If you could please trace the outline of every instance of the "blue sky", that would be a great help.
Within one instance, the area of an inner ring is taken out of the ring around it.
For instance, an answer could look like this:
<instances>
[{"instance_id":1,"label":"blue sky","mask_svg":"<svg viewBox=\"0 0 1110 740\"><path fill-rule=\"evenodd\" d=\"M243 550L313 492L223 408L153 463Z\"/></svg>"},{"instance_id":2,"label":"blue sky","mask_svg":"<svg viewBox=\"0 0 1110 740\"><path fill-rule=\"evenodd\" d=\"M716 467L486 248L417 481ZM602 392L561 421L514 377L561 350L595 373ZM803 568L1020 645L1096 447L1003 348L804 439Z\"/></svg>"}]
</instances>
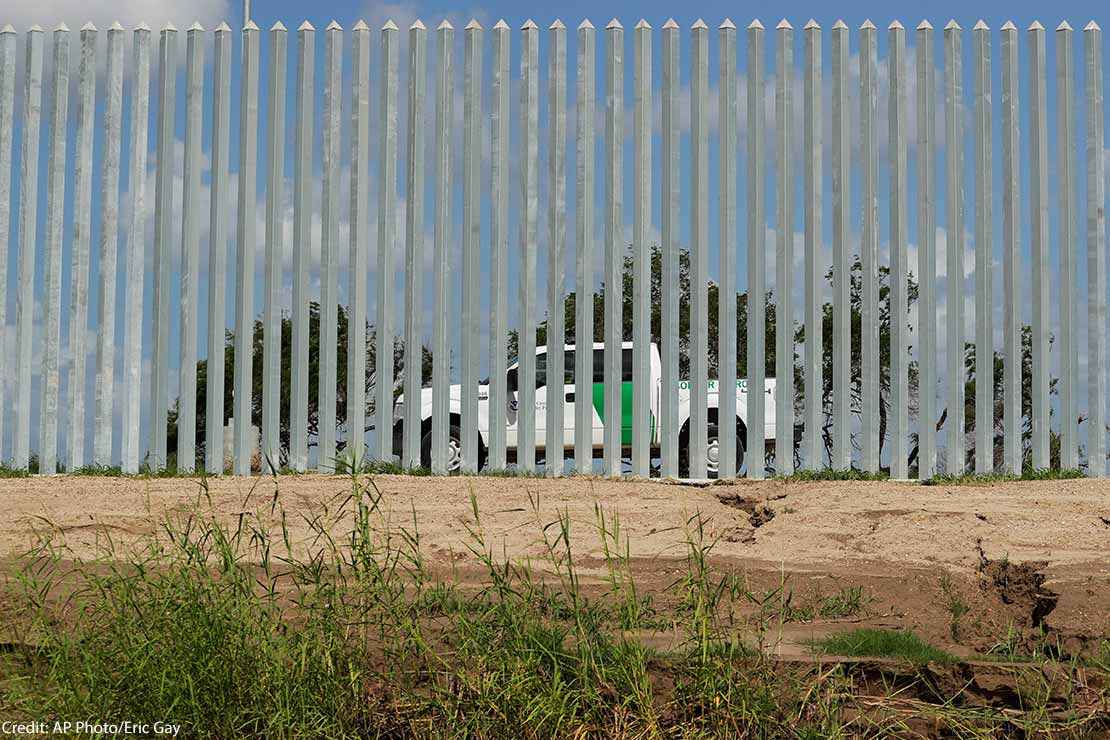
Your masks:
<instances>
[{"instance_id":1,"label":"blue sky","mask_svg":"<svg viewBox=\"0 0 1110 740\"><path fill-rule=\"evenodd\" d=\"M262 120L259 135L260 148L266 144L265 107L269 82L267 29L279 19L289 28L289 64L284 83L288 86L286 174L284 207L287 224L285 225L285 286L291 285L292 201L292 120L296 113L295 84L296 28L304 18L306 8L315 12L306 18L317 27L317 81L322 78L324 28L333 18L348 30L358 19L366 19L373 29L371 50L371 174L376 174L378 60L379 60L378 30L387 19L393 19L401 26L401 85L407 84L407 26L418 17L433 30L445 17L456 27L455 87L455 115L461 123L461 105L463 27L470 18L476 18L488 29L502 16L513 27L512 76L519 77L519 28L528 17L534 18L540 27L540 251L537 278L538 316L545 314L547 241L546 28L555 18L563 19L568 29L568 102L572 107L569 117L567 285L572 288L575 241L574 239L573 152L574 58L577 49L573 30L580 21L588 16L598 28L597 61L597 204L595 253L597 257L595 274L600 281L600 261L603 248L600 207L605 188L601 158L604 131L604 62L609 51L603 29L610 18L618 17L625 26L625 233L630 239L632 221L631 68L632 28L644 16L654 27L655 138L653 143L654 178L652 234L657 235L661 217L659 212L659 85L661 52L658 30L672 14L682 28L680 67L685 91L689 74L689 26L698 18L705 18L710 30L710 277L717 279L717 244L720 238L716 208L717 176L717 56L716 27L728 15L742 30L752 18L759 18L767 28L765 89L769 93L774 89L774 28L785 7L780 3L746 4L741 10L734 4L704 2L675 14L676 6L646 3L546 3L530 16L525 11L530 7L522 3L484 3L470 6L446 3L395 2L395 3L337 2L307 6L304 3L255 1L251 16L263 30L260 110ZM1020 2L975 4L972 16L966 3L933 3L928 7L928 18L936 28L934 57L938 63L937 84L943 80L938 65L943 61L942 27L953 16L963 27L965 104L962 115L965 135L965 191L967 200L965 265L968 279L961 293L966 304L973 296L972 276L975 217L971 201L973 179L971 26L982 16L991 27L994 53L993 82L996 101L1000 91L999 36L997 30L1006 20L1013 20L1021 31L1022 131L1027 131L1025 102L1028 96L1027 53L1024 29L1038 18L1047 28L1048 72L1049 83L1050 234L1054 275L1058 268L1058 229L1054 160L1056 160L1053 69L1055 27L1064 18L1075 28L1076 68L1082 76L1082 28L1093 17L1100 22L1096 5L1089 2L1061 2L1053 5L1051 17L1038 15L1046 6ZM20 5L4 11L0 23L10 22L21 31L35 21L50 30L58 21L65 21L73 29L71 57L75 65L79 44L76 29L88 19L104 30L116 18L129 28L142 20L154 28L152 66L150 166L146 180L148 211L146 218L147 258L146 304L150 303L150 257L152 248L153 218L154 155L156 141L153 126L159 102L155 90L157 80L157 31L168 20L183 31L178 34L183 48L178 52L175 241L180 239L181 140L184 139L183 66L184 29L197 19L209 30L224 18L235 30L242 24L242 6L225 0L200 0L189 5L162 0L126 0L125 2L54 0L52 2ZM796 166L800 163L802 88L800 75L804 50L801 28L813 16L827 32L823 36L825 95L823 99L824 129L825 129L824 179L825 195L822 231L825 262L831 258L830 160L828 155L830 105L827 103L830 43L827 31L837 17L843 17L852 30L853 85L858 85L858 69L855 56L858 50L858 25L867 17L879 27L880 97L878 128L880 135L880 237L885 265L889 235L886 100L887 68L887 25L896 18L910 29L907 33L907 75L912 86L909 89L909 202L913 204L916 190L916 174L919 166L914 143L916 139L914 80L914 28L920 20L920 6L851 2L834 6L840 15L829 14L829 3L799 2L785 8L795 28L795 112L793 130ZM944 260L947 237L943 167L944 156L943 91L938 88L936 121L937 160L937 214L938 275L942 281L937 299L941 302L940 337L938 338L943 348L943 312L947 309L948 283ZM746 42L741 29L738 44L739 69L740 140L739 141L738 190L741 200L738 215L737 245L739 250L737 284L739 290L744 290L747 282L744 251L746 248L746 211L743 204L746 130ZM343 159L340 176L342 184L340 211L340 298L346 303L346 275L348 188L349 177L349 54L344 55ZM1085 188L1083 147L1077 149L1077 171L1080 175L1077 188L1077 316L1080 330L1086 330ZM98 239L98 218L96 216L99 207L99 170L94 170L92 279L91 281L89 323L84 330L90 335L86 400L91 404L95 351L97 297L95 287L98 267L96 244ZM13 203L7 278L7 325L3 345L10 358L14 352L15 278L18 264L18 207ZM63 236L63 263L67 265L62 269L62 409L65 409L68 397L68 370L71 357L66 350L72 330L68 325L68 291L71 278L68 262L71 229L67 227ZM683 244L689 244L689 171L688 97L684 97L680 239ZM261 273L265 230L263 228L265 207L265 160L260 153L258 176L256 309L262 310ZM519 157L513 154L510 211L510 290L515 291L518 283L517 257L518 229L516 220L518 193L517 169ZM993 248L997 270L994 277L995 333L997 343L1001 341L1001 208L995 205ZM202 218L201 270L202 270L199 355L203 358L206 316L208 218ZM393 264L402 265L404 214L403 212L405 158L408 152L404 138L399 141L400 160L398 185L398 245ZM125 159L129 140L130 77L125 81L124 113L124 167L121 187L121 216L126 216L131 190ZM425 249L429 266L432 248L432 156L427 155ZM238 158L238 70L232 71L232 177L236 176ZM773 188L776 176L773 160L768 160L768 249L773 250L777 216L774 208ZM796 257L801 260L802 215L800 169L796 169L795 215L791 229L796 245ZM429 31L427 121L434 120L433 97L437 60L433 45L434 30ZM228 312L226 320L229 326L234 305L234 257L237 246L231 228L228 259ZM1022 191L1023 190L1022 249L1027 258L1028 244L1028 209L1024 199L1028 187L1027 159L1023 153ZM999 113L995 109L994 154L995 154L994 191L1000 193L1001 134L999 130ZM320 208L320 121L317 115L315 157L314 207ZM18 162L22 131L19 128L22 105L20 101L21 81L16 80L15 150L12 162ZM1078 141L1086 134L1082 79L1076 80ZM371 194L371 265L376 251L376 189L380 186L374 177ZM1080 343L1080 410L1085 408L1086 335ZM908 208L911 264L916 264L916 207ZM858 170L853 170L853 243L858 243ZM313 291L318 291L319 220L314 223ZM11 419L11 398L16 388L10 372L1 380L5 386L6 419ZM38 382L33 390L32 448L34 450L38 440ZM483 192L488 192L488 128L483 134ZM39 219L39 241L43 236L42 219L45 217L45 176L40 177ZM483 272L485 274L488 235L488 203L483 202ZM519 147L517 91L514 86L512 147ZM0 459L10 455L12 423L5 423L5 439L0 440ZM455 135L453 176L459 186L461 135ZM122 310L123 255L126 243L122 233L120 243L120 276L117 305ZM73 159L72 125L77 111L74 99L70 104L70 142L67 155L72 166ZM44 86L43 123L45 128L51 120L48 85ZM211 85L212 48L210 35L206 49L206 85ZM210 125L207 104L204 131L205 164L208 164ZM461 209L461 187L456 187L453 206L457 230ZM144 359L149 372L150 323L144 328ZM773 135L773 98L767 94L768 136ZM41 355L41 332L37 323L35 338L35 368ZM36 298L41 297L42 256L36 270ZM378 276L371 266L371 317ZM94 141L94 161L99 162L102 142L99 131ZM773 286L774 256L768 255L768 285ZM491 66L488 35L484 71L488 82ZM237 64L239 54L239 33L233 33L233 58ZM47 147L46 129L42 133L41 163L45 167ZM399 96L401 121L406 119L404 88ZM178 356L175 342L171 342L171 366L176 369ZM67 183L67 214L71 211L72 182ZM1027 289L1031 281L1027 265L1023 270L1023 284ZM316 109L322 110L322 85L318 85ZM205 173L202 198L208 199L208 173ZM18 165L14 165L13 190L18 191ZM396 284L399 305L403 279L398 274ZM176 392L176 370L171 373L170 390ZM21 34L16 58L22 60L23 38ZM50 58L51 34L46 39L46 59ZM102 32L99 57L103 64L104 34ZM350 52L350 34L344 34L345 49ZM431 125L426 132L426 146L431 147ZM1058 285L1053 280L1053 306L1055 307ZM117 337L122 339L122 314L117 327ZM853 91L853 120L859 104ZM455 282L453 300L457 306L459 285ZM67 443L63 430L61 448L64 456ZM114 433L117 451L119 442L119 423ZM972 337L970 317L964 335ZM430 290L422 304L431 307ZM144 387L149 388L149 376L144 372ZM486 371L485 352L482 352L482 371ZM853 146L858 144L858 133L853 133ZM770 138L767 149L769 157L773 151ZM149 408L149 399L144 395L144 409ZM285 295L285 306L291 301L291 293ZM1053 352L1054 366L1058 363L1058 352ZM178 296L175 271L174 295ZM485 107L489 105L487 83ZM1053 322L1057 320L1057 311L1053 309ZM130 39L126 58L130 59ZM117 358L117 377L121 359ZM1024 153L1027 141L1021 140ZM234 224L234 210L229 214ZM915 327L919 317L912 317Z\"/></svg>"}]
</instances>

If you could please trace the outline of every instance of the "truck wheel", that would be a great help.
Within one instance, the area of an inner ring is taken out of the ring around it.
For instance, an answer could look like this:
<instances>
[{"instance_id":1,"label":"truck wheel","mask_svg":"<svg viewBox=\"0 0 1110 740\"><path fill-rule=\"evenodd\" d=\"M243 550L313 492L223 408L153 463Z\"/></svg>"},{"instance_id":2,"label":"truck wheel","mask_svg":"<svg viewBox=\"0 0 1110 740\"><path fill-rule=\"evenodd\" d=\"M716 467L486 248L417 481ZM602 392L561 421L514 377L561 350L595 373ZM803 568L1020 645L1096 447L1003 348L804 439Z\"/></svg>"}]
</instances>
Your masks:
<instances>
[{"instance_id":1,"label":"truck wheel","mask_svg":"<svg viewBox=\"0 0 1110 740\"><path fill-rule=\"evenodd\" d=\"M710 421L707 426L706 467L706 473L708 478L717 478L720 465L720 458L719 429L717 423ZM679 473L680 477L688 477L690 473L690 462L689 435L687 431L683 436L680 442ZM737 433L736 438L736 447L737 473L743 465L745 449L741 435Z\"/></svg>"},{"instance_id":2,"label":"truck wheel","mask_svg":"<svg viewBox=\"0 0 1110 740\"><path fill-rule=\"evenodd\" d=\"M460 471L462 466L462 454L461 431L457 425L450 425L447 437L446 464L445 468L447 473L455 473ZM427 469L431 469L432 434L430 428L423 436L421 440L421 466ZM479 439L479 452L478 467L479 471L485 464L486 450Z\"/></svg>"}]
</instances>

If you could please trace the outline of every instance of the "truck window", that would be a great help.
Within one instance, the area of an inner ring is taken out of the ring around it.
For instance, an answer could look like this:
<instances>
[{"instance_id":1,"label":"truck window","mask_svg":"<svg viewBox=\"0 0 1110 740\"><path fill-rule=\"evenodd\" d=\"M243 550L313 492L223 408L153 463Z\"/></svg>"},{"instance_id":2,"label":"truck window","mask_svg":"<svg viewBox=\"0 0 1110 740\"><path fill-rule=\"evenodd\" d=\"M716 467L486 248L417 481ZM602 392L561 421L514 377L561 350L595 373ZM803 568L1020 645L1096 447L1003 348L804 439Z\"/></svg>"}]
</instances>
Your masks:
<instances>
[{"instance_id":1,"label":"truck window","mask_svg":"<svg viewBox=\"0 0 1110 740\"><path fill-rule=\"evenodd\" d=\"M536 355L535 364L536 377L535 378L535 387L538 388L546 386L547 382L546 361L546 352L542 352Z\"/></svg>"},{"instance_id":2,"label":"truck window","mask_svg":"<svg viewBox=\"0 0 1110 740\"><path fill-rule=\"evenodd\" d=\"M575 350L569 350L564 352L564 384L569 385L573 385L575 381Z\"/></svg>"},{"instance_id":3,"label":"truck window","mask_svg":"<svg viewBox=\"0 0 1110 740\"><path fill-rule=\"evenodd\" d=\"M631 382L633 378L633 357L631 348L625 348L622 352L622 357L621 378L622 382ZM593 367L594 383L605 383L604 349L594 349L594 365Z\"/></svg>"}]
</instances>

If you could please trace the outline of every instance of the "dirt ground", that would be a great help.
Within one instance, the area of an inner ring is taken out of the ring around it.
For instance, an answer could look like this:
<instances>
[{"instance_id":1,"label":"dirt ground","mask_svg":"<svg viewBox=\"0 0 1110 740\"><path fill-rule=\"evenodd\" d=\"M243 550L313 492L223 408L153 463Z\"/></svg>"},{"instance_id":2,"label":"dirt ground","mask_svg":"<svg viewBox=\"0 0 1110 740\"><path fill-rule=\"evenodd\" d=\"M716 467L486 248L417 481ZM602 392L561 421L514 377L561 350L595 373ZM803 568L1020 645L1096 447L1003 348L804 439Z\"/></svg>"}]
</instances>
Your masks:
<instances>
[{"instance_id":1,"label":"dirt ground","mask_svg":"<svg viewBox=\"0 0 1110 740\"><path fill-rule=\"evenodd\" d=\"M663 590L685 571L689 543L700 516L714 570L742 574L753 591L782 588L800 601L854 586L863 589L867 608L849 618L812 620L781 626L777 649L785 657L800 656L817 636L862 625L909 628L957 654L985 651L1009 632L1049 635L1063 654L1077 654L1093 649L1110 636L1110 482L1089 480L1002 483L988 486L925 486L888 482L746 483L703 487L632 480L425 477L375 476L384 511L393 525L418 531L421 548L435 566L458 577L481 577L471 548L477 530L497 558L544 560L543 528L563 515L569 518L576 560L585 583L601 584L606 571L598 528L600 510L611 528L617 523L639 587ZM90 557L105 531L121 546L158 533L163 515L198 508L233 525L241 512L269 511L275 500L282 505L294 546L308 551L313 533L306 520L323 515L331 532L340 536L351 527L349 478L308 475L274 479L227 477L209 480L205 497L197 480L42 477L0 480L0 559L10 566L48 528L62 534L74 557ZM476 525L470 495L474 496L481 517Z\"/></svg>"}]
</instances>

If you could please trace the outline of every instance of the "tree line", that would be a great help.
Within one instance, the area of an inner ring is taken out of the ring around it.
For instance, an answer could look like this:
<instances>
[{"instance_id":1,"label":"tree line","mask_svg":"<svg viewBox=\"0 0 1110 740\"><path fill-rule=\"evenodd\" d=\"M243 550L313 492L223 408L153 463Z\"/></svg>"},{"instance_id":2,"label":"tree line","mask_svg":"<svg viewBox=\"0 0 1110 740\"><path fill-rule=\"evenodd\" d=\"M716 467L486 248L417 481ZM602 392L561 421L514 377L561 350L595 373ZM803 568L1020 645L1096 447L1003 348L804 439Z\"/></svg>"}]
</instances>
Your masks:
<instances>
[{"instance_id":1,"label":"tree line","mask_svg":"<svg viewBox=\"0 0 1110 740\"><path fill-rule=\"evenodd\" d=\"M880 450L889 442L890 360L891 318L889 269L879 269L880 427ZM860 414L862 267L858 259L851 266L850 303L852 333L851 358L851 406L854 414ZM310 447L316 444L319 430L318 374L319 370L320 306L314 301L309 305L309 408L307 433ZM287 313L282 316L280 441L283 465L288 455L292 358L292 319ZM822 339L824 427L822 431L827 451L831 452L833 306L824 302ZM1022 431L1025 465L1031 465L1031 394L1032 330L1027 324L1021 331L1022 383ZM680 316L680 372L685 375L689 368L691 279L689 251L679 252ZM346 431L347 345L348 321L346 307L338 306L337 331L336 425ZM965 446L968 465L974 458L975 401L977 386L974 343L965 343ZM662 252L658 246L651 248L651 342L661 342ZM260 319L253 326L252 424L261 425L263 327ZM995 409L995 467L1002 464L1003 359L1000 353L995 351L992 387ZM775 377L777 316L773 290L765 293L765 371L768 378ZM722 298L717 283L708 283L709 365L711 378L718 368L719 302ZM747 322L749 295L745 292L736 294L737 376L747 377ZM206 428L207 360L198 361L196 444L198 461L203 460ZM365 383L368 421L373 420L376 353L374 325L365 324L367 355ZM632 256L630 251L624 256L622 276L623 339L632 340ZM793 358L796 416L800 420L804 402L804 388L801 356L797 350L805 341L804 325L792 322L796 350ZM227 331L225 341L224 425L231 417L235 355L233 332ZM604 303L608 286L603 284L589 297L594 303L593 341L604 341ZM571 291L564 300L564 323L567 343L576 343L575 318L577 295ZM394 340L394 395L400 394L404 369L404 341L399 337ZM909 364L910 415L917 418L920 388L917 360ZM178 403L174 404L168 419L169 450L176 450ZM431 349L422 345L422 382L430 384L432 363ZM912 309L918 299L918 284L912 274L909 279L907 309ZM1050 441L1052 465L1059 465L1059 434L1053 431ZM538 347L546 343L547 319L535 326ZM940 407L938 418L931 421L939 432L947 422L947 408ZM507 337L510 358L516 355L518 335L515 329ZM911 438L910 473L916 468L917 439ZM1050 378L1050 393L1057 394L1058 378ZM795 455L799 454L800 433L795 435ZM825 282L832 285L832 270L825 274ZM911 348L917 335L910 325Z\"/></svg>"}]
</instances>

